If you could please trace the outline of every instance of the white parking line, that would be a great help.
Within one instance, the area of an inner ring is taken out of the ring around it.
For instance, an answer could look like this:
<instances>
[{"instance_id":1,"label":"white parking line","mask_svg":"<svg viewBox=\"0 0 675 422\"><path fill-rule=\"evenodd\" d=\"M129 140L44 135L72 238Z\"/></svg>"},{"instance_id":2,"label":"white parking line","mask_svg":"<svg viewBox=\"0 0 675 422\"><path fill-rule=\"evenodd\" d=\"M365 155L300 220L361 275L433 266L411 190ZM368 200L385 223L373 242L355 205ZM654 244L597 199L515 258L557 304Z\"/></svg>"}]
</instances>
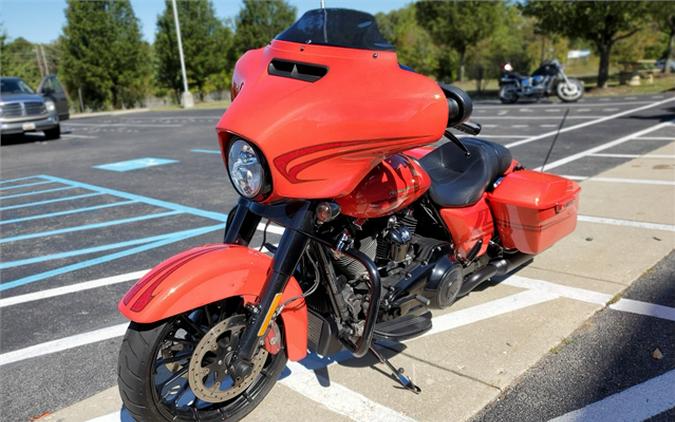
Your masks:
<instances>
[{"instance_id":1,"label":"white parking line","mask_svg":"<svg viewBox=\"0 0 675 422\"><path fill-rule=\"evenodd\" d=\"M609 218L582 215L578 215L578 221L594 223L613 225L631 227L654 230L675 232L675 225L653 223Z\"/></svg>"},{"instance_id":2,"label":"white parking line","mask_svg":"<svg viewBox=\"0 0 675 422\"><path fill-rule=\"evenodd\" d=\"M675 394L673 394L673 385L675 385L675 369L640 384L634 386L577 410L565 414L551 420L551 422L596 421L643 421L674 407L675 407Z\"/></svg>"},{"instance_id":3,"label":"white parking line","mask_svg":"<svg viewBox=\"0 0 675 422\"><path fill-rule=\"evenodd\" d=\"M61 134L62 139L63 138L84 139L98 139L98 137L96 136L79 135L75 134Z\"/></svg>"},{"instance_id":4,"label":"white parking line","mask_svg":"<svg viewBox=\"0 0 675 422\"><path fill-rule=\"evenodd\" d=\"M6 365L24 360L51 354L90 344L123 336L129 324L129 322L124 323L59 339L42 343L5 353L0 354L0 366Z\"/></svg>"},{"instance_id":5,"label":"white parking line","mask_svg":"<svg viewBox=\"0 0 675 422\"><path fill-rule=\"evenodd\" d=\"M129 281L139 279L150 270L146 270L136 271L124 274L93 280L35 292L21 295L12 296L0 299L0 308L2 308L10 306L53 297L87 290L115 284Z\"/></svg>"},{"instance_id":6,"label":"white parking line","mask_svg":"<svg viewBox=\"0 0 675 422\"><path fill-rule=\"evenodd\" d=\"M675 186L675 181L644 179L617 178L607 177L591 177L568 175L564 175L563 177L574 180L585 181L598 182L617 183L634 184L657 185L666 185Z\"/></svg>"},{"instance_id":7,"label":"white parking line","mask_svg":"<svg viewBox=\"0 0 675 422\"><path fill-rule=\"evenodd\" d=\"M641 315L645 315L668 320L675 321L675 308L666 306L628 299L622 298L617 302L608 306L612 309L625 312L633 313Z\"/></svg>"},{"instance_id":8,"label":"white parking line","mask_svg":"<svg viewBox=\"0 0 675 422\"><path fill-rule=\"evenodd\" d=\"M670 141L675 142L675 137L668 137L652 136L649 136L645 137L637 137L634 139L639 140L645 140Z\"/></svg>"},{"instance_id":9,"label":"white parking line","mask_svg":"<svg viewBox=\"0 0 675 422\"><path fill-rule=\"evenodd\" d=\"M515 275L508 278L501 283L520 288L543 291L549 294L599 305L606 306L613 298L611 295L580 288L563 285L542 280L532 279ZM636 300L622 298L614 304L609 304L609 308L618 311L627 312L646 316L675 321L675 308Z\"/></svg>"},{"instance_id":10,"label":"white parking line","mask_svg":"<svg viewBox=\"0 0 675 422\"><path fill-rule=\"evenodd\" d=\"M643 106L593 120L564 128L559 133L563 133L600 123L630 114L651 108L656 107L675 100L675 96L661 101L651 103ZM529 143L555 135L558 131L552 131L505 145L510 148ZM648 134L648 131L643 132Z\"/></svg>"},{"instance_id":11,"label":"white parking line","mask_svg":"<svg viewBox=\"0 0 675 422\"><path fill-rule=\"evenodd\" d=\"M112 123L108 124L100 123L79 123L69 122L63 124L69 127L72 126L95 127L155 127L162 128L177 127L181 127L185 125L181 124L148 124L116 123Z\"/></svg>"},{"instance_id":12,"label":"white parking line","mask_svg":"<svg viewBox=\"0 0 675 422\"><path fill-rule=\"evenodd\" d=\"M510 127L517 128L526 128L530 126L528 125L519 124L517 125L513 125Z\"/></svg>"},{"instance_id":13,"label":"white parking line","mask_svg":"<svg viewBox=\"0 0 675 422\"><path fill-rule=\"evenodd\" d=\"M542 290L528 290L522 292L457 311L434 317L432 329L423 335L422 337L433 335L500 315L506 313L549 301L557 298L560 295Z\"/></svg>"},{"instance_id":14,"label":"white parking line","mask_svg":"<svg viewBox=\"0 0 675 422\"><path fill-rule=\"evenodd\" d=\"M548 115L546 116L481 116L479 121L504 120L560 120L562 115ZM566 120L573 120L598 119L606 116L590 115L576 115L572 116L568 116Z\"/></svg>"},{"instance_id":15,"label":"white parking line","mask_svg":"<svg viewBox=\"0 0 675 422\"><path fill-rule=\"evenodd\" d=\"M481 136L485 138L506 139L511 139L528 138L528 136L518 135L504 135L494 134L496 135L490 134L481 134ZM472 135L459 135L458 138L472 137Z\"/></svg>"},{"instance_id":16,"label":"white parking line","mask_svg":"<svg viewBox=\"0 0 675 422\"><path fill-rule=\"evenodd\" d=\"M634 158L657 159L675 159L675 155L663 154L646 154L642 155L638 154L625 154L603 153L595 153L589 155L595 157L618 158Z\"/></svg>"},{"instance_id":17,"label":"white parking line","mask_svg":"<svg viewBox=\"0 0 675 422\"><path fill-rule=\"evenodd\" d=\"M546 165L545 169L548 170L555 168L595 153L608 149L644 135L662 128L668 126L671 122L663 122L656 125L622 137L617 139L597 146L578 153L574 154L553 162ZM539 167L534 170L543 170ZM518 142L528 141L528 139L523 140Z\"/></svg>"},{"instance_id":18,"label":"white parking line","mask_svg":"<svg viewBox=\"0 0 675 422\"><path fill-rule=\"evenodd\" d=\"M599 103L580 101L576 103L569 103L563 105L567 108L590 107L596 107L619 106L630 105L649 104L653 101L648 101L628 101L606 102ZM509 108L509 106L503 105L488 104L474 103L474 109L479 110L500 109ZM528 108L543 108L555 106L561 106L558 104L528 104ZM650 97L654 99L661 99L665 97L661 96L659 97Z\"/></svg>"},{"instance_id":19,"label":"white parking line","mask_svg":"<svg viewBox=\"0 0 675 422\"><path fill-rule=\"evenodd\" d=\"M318 383L315 373L296 362L290 362L286 364L293 373L279 382L283 385L312 400L323 405L332 411L355 421L376 421L385 422L390 421L413 422L413 419L369 399L363 395L331 380L329 387L324 387Z\"/></svg>"},{"instance_id":20,"label":"white parking line","mask_svg":"<svg viewBox=\"0 0 675 422\"><path fill-rule=\"evenodd\" d=\"M543 291L558 296L604 306L612 297L608 294L592 291L587 289L577 288L551 282L514 275L502 281L502 284L525 289L529 289Z\"/></svg>"}]
</instances>

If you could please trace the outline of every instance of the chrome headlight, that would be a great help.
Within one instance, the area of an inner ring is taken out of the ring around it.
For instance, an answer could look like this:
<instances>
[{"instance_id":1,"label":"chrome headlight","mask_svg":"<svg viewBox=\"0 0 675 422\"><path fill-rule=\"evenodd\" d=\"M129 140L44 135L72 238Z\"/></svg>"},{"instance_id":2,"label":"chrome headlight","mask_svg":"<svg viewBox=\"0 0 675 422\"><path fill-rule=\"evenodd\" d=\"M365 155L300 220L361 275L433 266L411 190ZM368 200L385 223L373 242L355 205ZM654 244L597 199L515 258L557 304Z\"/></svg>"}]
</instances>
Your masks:
<instances>
[{"instance_id":1,"label":"chrome headlight","mask_svg":"<svg viewBox=\"0 0 675 422\"><path fill-rule=\"evenodd\" d=\"M228 170L230 178L234 186L238 193L247 198L254 198L260 194L265 186L265 169L262 160L255 148L247 142L241 139L238 139L231 143L228 154Z\"/></svg>"},{"instance_id":2,"label":"chrome headlight","mask_svg":"<svg viewBox=\"0 0 675 422\"><path fill-rule=\"evenodd\" d=\"M56 110L56 107L54 102L50 100L45 100L45 106L48 112L52 112Z\"/></svg>"}]
</instances>

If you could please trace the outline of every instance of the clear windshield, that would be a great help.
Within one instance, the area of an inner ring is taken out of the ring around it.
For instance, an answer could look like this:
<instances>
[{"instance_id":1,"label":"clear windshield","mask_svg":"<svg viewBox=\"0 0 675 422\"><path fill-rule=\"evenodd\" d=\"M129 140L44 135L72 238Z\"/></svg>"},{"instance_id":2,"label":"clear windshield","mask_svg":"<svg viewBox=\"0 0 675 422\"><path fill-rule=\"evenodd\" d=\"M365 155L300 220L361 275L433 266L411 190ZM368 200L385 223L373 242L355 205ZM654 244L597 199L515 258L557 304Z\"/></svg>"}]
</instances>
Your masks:
<instances>
[{"instance_id":1,"label":"clear windshield","mask_svg":"<svg viewBox=\"0 0 675 422\"><path fill-rule=\"evenodd\" d=\"M279 40L308 44L315 44L360 49L394 51L394 46L385 39L379 31L374 16L363 12L345 9L333 8L309 10L294 24L275 38Z\"/></svg>"},{"instance_id":2,"label":"clear windshield","mask_svg":"<svg viewBox=\"0 0 675 422\"><path fill-rule=\"evenodd\" d=\"M19 79L4 79L0 79L0 93L5 94L33 94L34 92L23 80Z\"/></svg>"}]
</instances>

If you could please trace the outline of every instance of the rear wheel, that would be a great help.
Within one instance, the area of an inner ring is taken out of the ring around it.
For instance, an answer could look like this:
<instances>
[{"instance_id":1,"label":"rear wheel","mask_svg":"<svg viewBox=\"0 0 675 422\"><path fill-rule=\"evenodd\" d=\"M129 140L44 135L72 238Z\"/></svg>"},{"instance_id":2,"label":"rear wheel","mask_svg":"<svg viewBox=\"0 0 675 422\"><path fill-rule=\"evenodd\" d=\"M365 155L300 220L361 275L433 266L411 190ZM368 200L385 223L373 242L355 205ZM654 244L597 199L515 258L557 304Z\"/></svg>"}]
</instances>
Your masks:
<instances>
[{"instance_id":1,"label":"rear wheel","mask_svg":"<svg viewBox=\"0 0 675 422\"><path fill-rule=\"evenodd\" d=\"M46 140L52 140L59 139L61 135L61 132L60 125L57 125L57 126L51 129L45 130L44 132Z\"/></svg>"},{"instance_id":2,"label":"rear wheel","mask_svg":"<svg viewBox=\"0 0 675 422\"><path fill-rule=\"evenodd\" d=\"M137 421L206 421L239 420L252 411L270 391L284 367L287 359L283 349L273 356L262 347L254 357L252 374L237 384L227 373L227 364L246 325L246 316L242 308L229 302L209 305L155 324L143 324L131 323L123 341L118 364L118 383L123 403Z\"/></svg>"}]
</instances>

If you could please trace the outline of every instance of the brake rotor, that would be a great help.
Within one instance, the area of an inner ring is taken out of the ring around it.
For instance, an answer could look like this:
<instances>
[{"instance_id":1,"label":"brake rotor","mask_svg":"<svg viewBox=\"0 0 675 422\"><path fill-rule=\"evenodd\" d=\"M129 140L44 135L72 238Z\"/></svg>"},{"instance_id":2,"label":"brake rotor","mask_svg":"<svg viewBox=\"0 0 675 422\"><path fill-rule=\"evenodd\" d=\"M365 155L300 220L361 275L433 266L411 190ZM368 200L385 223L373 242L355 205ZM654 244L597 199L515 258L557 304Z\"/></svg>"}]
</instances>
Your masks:
<instances>
[{"instance_id":1,"label":"brake rotor","mask_svg":"<svg viewBox=\"0 0 675 422\"><path fill-rule=\"evenodd\" d=\"M240 333L246 325L246 317L242 315L237 315L226 319L213 326L202 338L196 347L190 360L188 375L189 384L195 396L201 400L211 403L216 403L230 400L238 395L251 385L261 371L269 353L262 346L252 360L253 367L250 375L236 385L227 370L227 365L236 347Z\"/></svg>"}]
</instances>

